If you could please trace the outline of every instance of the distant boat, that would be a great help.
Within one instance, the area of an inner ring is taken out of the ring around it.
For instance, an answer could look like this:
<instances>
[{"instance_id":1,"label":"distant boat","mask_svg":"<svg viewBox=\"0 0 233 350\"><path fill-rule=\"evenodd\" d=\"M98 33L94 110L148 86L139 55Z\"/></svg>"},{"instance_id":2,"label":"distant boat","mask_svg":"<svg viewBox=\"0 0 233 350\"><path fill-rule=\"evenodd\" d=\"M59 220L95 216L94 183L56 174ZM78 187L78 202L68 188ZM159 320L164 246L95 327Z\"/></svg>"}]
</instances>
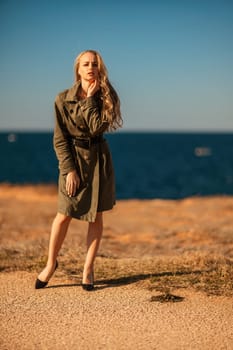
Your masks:
<instances>
[{"instance_id":1,"label":"distant boat","mask_svg":"<svg viewBox=\"0 0 233 350\"><path fill-rule=\"evenodd\" d=\"M8 142L12 143L17 141L17 135L13 133L8 134L8 138L7 136Z\"/></svg>"},{"instance_id":2,"label":"distant boat","mask_svg":"<svg viewBox=\"0 0 233 350\"><path fill-rule=\"evenodd\" d=\"M194 154L198 157L203 157L210 156L212 155L212 151L211 148L207 147L196 147L194 150Z\"/></svg>"}]
</instances>

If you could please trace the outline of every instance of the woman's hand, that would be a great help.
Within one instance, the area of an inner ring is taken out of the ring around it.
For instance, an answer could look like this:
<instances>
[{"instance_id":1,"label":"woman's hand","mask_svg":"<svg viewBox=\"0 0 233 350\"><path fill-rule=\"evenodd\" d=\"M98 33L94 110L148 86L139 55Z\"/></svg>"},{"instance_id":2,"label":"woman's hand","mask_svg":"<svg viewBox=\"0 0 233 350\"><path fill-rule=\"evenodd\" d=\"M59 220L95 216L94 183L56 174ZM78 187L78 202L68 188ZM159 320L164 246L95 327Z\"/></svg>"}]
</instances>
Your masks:
<instances>
[{"instance_id":1,"label":"woman's hand","mask_svg":"<svg viewBox=\"0 0 233 350\"><path fill-rule=\"evenodd\" d=\"M76 192L76 191L79 187L80 183L80 179L75 169L67 174L66 181L66 190L69 196L70 197L74 196Z\"/></svg>"},{"instance_id":2,"label":"woman's hand","mask_svg":"<svg viewBox=\"0 0 233 350\"><path fill-rule=\"evenodd\" d=\"M99 89L100 88L99 81L97 80L93 80L95 81L90 82L90 84L87 91L87 97L93 96Z\"/></svg>"}]
</instances>

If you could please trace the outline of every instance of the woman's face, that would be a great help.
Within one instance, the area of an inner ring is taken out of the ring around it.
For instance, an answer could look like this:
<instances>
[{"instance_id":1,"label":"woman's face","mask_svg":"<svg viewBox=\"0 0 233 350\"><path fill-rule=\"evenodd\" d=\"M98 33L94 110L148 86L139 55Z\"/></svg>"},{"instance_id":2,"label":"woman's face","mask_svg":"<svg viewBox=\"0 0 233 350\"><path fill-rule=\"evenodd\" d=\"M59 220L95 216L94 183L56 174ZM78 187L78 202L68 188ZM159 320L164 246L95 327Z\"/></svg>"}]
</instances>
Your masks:
<instances>
[{"instance_id":1,"label":"woman's face","mask_svg":"<svg viewBox=\"0 0 233 350\"><path fill-rule=\"evenodd\" d=\"M80 76L82 81L83 80L91 82L98 79L98 63L96 57L96 55L90 52L86 52L80 57L78 73Z\"/></svg>"}]
</instances>

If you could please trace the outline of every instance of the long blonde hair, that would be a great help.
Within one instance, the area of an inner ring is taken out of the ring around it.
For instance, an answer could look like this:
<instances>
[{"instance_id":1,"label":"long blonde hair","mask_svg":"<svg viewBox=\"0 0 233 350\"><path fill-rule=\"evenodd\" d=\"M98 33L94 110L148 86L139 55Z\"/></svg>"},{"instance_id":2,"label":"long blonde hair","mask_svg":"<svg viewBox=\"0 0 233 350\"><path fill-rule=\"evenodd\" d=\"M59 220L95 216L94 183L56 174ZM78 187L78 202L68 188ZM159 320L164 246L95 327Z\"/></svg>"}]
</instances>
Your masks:
<instances>
[{"instance_id":1,"label":"long blonde hair","mask_svg":"<svg viewBox=\"0 0 233 350\"><path fill-rule=\"evenodd\" d=\"M80 77L78 71L79 71L80 61L81 56L86 53L92 53L96 56L98 67L100 84L101 98L103 102L102 115L108 120L109 124L109 130L115 130L120 127L121 127L123 123L121 115L120 106L120 100L117 93L111 84L108 78L108 74L107 69L104 63L102 58L98 52L93 50L87 50L82 52L76 57L74 65L75 77L75 81L78 82L80 81Z\"/></svg>"}]
</instances>

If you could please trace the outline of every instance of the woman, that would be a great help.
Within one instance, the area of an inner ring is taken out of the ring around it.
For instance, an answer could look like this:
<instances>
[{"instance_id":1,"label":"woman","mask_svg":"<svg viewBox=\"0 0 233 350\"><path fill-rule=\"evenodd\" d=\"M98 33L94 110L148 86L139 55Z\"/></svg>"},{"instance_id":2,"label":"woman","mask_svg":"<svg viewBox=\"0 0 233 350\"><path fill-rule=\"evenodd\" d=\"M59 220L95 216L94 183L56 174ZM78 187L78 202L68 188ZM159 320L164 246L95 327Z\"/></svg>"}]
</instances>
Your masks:
<instances>
[{"instance_id":1,"label":"woman","mask_svg":"<svg viewBox=\"0 0 233 350\"><path fill-rule=\"evenodd\" d=\"M107 71L101 56L96 51L88 50L81 53L75 60L75 72L76 82L74 86L58 95L55 102L56 123L54 133L54 147L59 163L59 182L58 211L52 225L47 264L36 280L35 289L44 288L58 266L57 256L64 240L72 218L88 221L87 244L87 252L84 266L82 284L83 290L94 290L93 272L95 259L99 246L103 229L103 211L112 209L115 203L115 190L114 175L111 157L107 142L103 137L103 132L115 130L122 125L122 121L120 109L120 102L116 92L108 80Z\"/></svg>"}]
</instances>

